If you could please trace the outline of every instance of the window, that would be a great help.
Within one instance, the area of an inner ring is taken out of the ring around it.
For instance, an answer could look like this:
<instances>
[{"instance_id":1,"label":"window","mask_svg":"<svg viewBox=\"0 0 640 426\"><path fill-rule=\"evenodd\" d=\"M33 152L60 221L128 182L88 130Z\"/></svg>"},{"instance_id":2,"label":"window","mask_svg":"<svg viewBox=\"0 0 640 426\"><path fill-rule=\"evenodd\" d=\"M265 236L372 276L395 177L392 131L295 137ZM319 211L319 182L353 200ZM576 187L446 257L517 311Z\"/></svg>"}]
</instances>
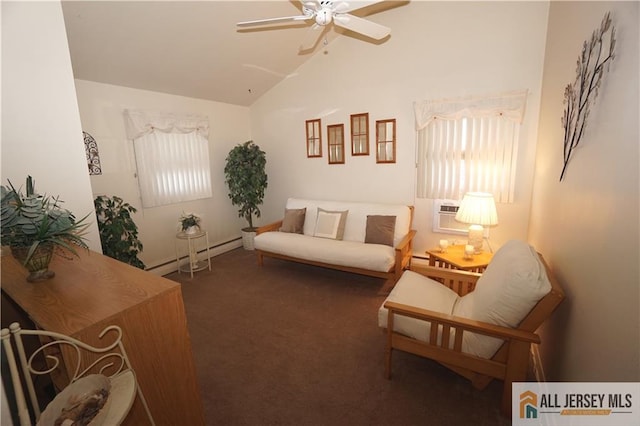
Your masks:
<instances>
[{"instance_id":1,"label":"window","mask_svg":"<svg viewBox=\"0 0 640 426\"><path fill-rule=\"evenodd\" d=\"M125 116L128 137L133 141L142 205L146 208L210 197L212 197L208 143L208 120L204 117L178 117L167 114L153 114L142 112L126 111Z\"/></svg>"},{"instance_id":2,"label":"window","mask_svg":"<svg viewBox=\"0 0 640 426\"><path fill-rule=\"evenodd\" d=\"M418 133L418 169L417 196L422 198L445 199L460 199L467 191L479 191L492 193L497 201L505 203L513 202L518 146L519 127L523 117L527 91L486 97L430 101L415 104Z\"/></svg>"}]
</instances>

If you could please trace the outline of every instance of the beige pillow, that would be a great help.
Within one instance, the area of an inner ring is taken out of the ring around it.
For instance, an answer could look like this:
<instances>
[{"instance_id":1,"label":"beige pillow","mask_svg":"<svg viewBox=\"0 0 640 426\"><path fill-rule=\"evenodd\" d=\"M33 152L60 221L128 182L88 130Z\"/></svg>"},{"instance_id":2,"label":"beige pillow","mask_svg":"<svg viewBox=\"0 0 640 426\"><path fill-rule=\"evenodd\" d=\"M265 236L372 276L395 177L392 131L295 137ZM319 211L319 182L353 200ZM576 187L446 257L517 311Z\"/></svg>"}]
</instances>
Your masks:
<instances>
[{"instance_id":1,"label":"beige pillow","mask_svg":"<svg viewBox=\"0 0 640 426\"><path fill-rule=\"evenodd\" d=\"M396 220L396 216L372 215L367 216L365 243L387 245L393 247Z\"/></svg>"},{"instance_id":2,"label":"beige pillow","mask_svg":"<svg viewBox=\"0 0 640 426\"><path fill-rule=\"evenodd\" d=\"M293 233L303 234L304 223L305 219L306 211L306 207L301 209L285 209L285 213L282 224L281 228L279 230L280 232Z\"/></svg>"},{"instance_id":3,"label":"beige pillow","mask_svg":"<svg viewBox=\"0 0 640 426\"><path fill-rule=\"evenodd\" d=\"M314 232L314 236L319 237L340 240L342 240L344 232L348 210L344 211L330 211L318 208L317 218Z\"/></svg>"}]
</instances>

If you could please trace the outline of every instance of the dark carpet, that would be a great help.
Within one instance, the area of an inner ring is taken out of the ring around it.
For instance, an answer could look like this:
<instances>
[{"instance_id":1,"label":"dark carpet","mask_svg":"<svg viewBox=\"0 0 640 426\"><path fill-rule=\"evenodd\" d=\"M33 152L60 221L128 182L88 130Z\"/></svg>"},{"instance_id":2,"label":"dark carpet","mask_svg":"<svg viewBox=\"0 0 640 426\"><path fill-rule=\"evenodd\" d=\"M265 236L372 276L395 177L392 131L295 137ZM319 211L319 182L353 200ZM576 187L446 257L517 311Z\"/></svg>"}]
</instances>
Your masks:
<instances>
[{"instance_id":1,"label":"dark carpet","mask_svg":"<svg viewBox=\"0 0 640 426\"><path fill-rule=\"evenodd\" d=\"M384 299L383 280L280 260L266 259L263 267L258 266L254 252L238 249L212 258L212 271L197 272L192 280L187 273L171 274L166 277L181 283L207 425L510 425L510 421L499 414L502 384L496 380L483 391L475 390L469 382L435 362L398 351L394 351L391 381L384 378L384 335L377 325L377 311Z\"/></svg>"}]
</instances>

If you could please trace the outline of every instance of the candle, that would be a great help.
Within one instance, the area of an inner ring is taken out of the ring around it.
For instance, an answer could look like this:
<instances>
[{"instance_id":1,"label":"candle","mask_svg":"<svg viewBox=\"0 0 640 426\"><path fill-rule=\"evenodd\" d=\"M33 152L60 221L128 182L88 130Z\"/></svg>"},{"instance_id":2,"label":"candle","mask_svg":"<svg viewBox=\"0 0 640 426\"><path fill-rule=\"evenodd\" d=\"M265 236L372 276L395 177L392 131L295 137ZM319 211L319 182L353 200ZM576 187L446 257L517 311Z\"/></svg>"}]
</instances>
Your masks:
<instances>
[{"instance_id":1,"label":"candle","mask_svg":"<svg viewBox=\"0 0 640 426\"><path fill-rule=\"evenodd\" d=\"M449 241L445 239L441 239L439 242L440 251L443 253L445 253L448 246Z\"/></svg>"},{"instance_id":2,"label":"candle","mask_svg":"<svg viewBox=\"0 0 640 426\"><path fill-rule=\"evenodd\" d=\"M469 244L465 245L464 254L464 258L467 259L471 259L473 258L474 250L474 246L472 245L467 245Z\"/></svg>"}]
</instances>

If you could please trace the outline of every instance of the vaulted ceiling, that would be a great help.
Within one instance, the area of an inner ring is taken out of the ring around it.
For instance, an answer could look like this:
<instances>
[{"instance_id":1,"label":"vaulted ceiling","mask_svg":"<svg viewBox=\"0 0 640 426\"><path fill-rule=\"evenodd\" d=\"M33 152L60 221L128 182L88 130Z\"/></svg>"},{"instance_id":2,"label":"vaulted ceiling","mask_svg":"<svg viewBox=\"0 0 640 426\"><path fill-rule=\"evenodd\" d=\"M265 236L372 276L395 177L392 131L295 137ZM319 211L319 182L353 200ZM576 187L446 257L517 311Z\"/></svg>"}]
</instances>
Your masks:
<instances>
[{"instance_id":1,"label":"vaulted ceiling","mask_svg":"<svg viewBox=\"0 0 640 426\"><path fill-rule=\"evenodd\" d=\"M375 41L333 26L314 31L310 22L301 21L248 29L238 29L236 22L301 14L302 3L296 0L284 1L179 1L63 1L62 5L74 74L75 78L246 106L250 105L260 96L291 74L303 63L336 37L355 37L366 43L384 43L386 39ZM354 15L385 25L384 10L404 5L409 1L386 1L354 11ZM313 48L300 52L300 44L306 40L306 44L317 42Z\"/></svg>"}]
</instances>

